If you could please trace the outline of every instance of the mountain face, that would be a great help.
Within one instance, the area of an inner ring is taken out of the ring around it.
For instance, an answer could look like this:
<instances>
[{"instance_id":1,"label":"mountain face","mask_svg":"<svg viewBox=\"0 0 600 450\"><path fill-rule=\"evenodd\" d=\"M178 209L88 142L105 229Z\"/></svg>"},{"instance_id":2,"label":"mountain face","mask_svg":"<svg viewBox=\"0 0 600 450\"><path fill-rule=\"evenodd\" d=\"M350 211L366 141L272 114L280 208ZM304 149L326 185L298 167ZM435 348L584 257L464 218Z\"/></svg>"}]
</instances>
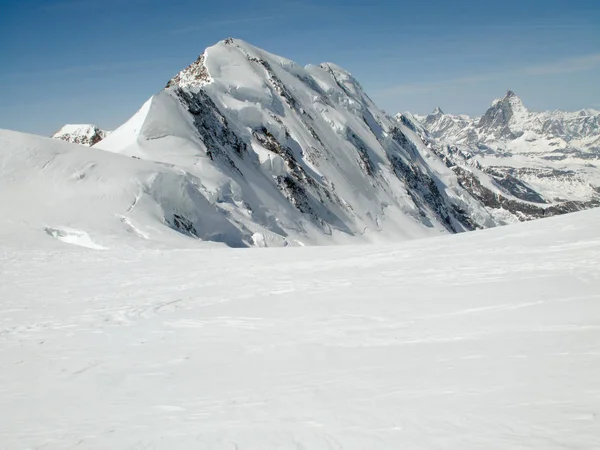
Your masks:
<instances>
[{"instance_id":1,"label":"mountain face","mask_svg":"<svg viewBox=\"0 0 600 450\"><path fill-rule=\"evenodd\" d=\"M533 119L514 94L494 104L493 110L476 122L465 116L448 116L440 110L422 119L405 114L393 119L377 108L350 73L332 63L304 67L238 40L228 39L206 49L193 63L169 80L164 89L152 96L124 125L107 135L93 126L65 128L60 139L94 146L90 149L9 132L0 133L0 142L4 158L0 192L13 193L0 199L11 212L11 222L21 233L25 226L61 241L94 248L111 247L123 234L134 238L132 242L156 241L176 245L192 240L220 242L233 247L307 245L400 240L492 227L523 219L551 215L593 206L599 188L590 184L588 174L596 173L596 166L560 169L483 161L482 156L505 160L508 154L479 141L484 129L495 139L519 140L517 125ZM465 144L438 139L442 134L465 140ZM28 208L22 205L32 198L40 201ZM582 120L582 133L593 125ZM569 130L577 125L570 122L562 127Z\"/></svg>"},{"instance_id":2,"label":"mountain face","mask_svg":"<svg viewBox=\"0 0 600 450\"><path fill-rule=\"evenodd\" d=\"M528 110L518 96L510 91L501 99L495 100L482 117L473 119L469 116L445 114L438 108L428 116L413 116L407 113L397 115L395 119L411 124L428 147L450 167L458 177L459 183L488 208L503 208L519 221L579 210L600 205L600 111L586 110L572 113L560 111L535 113Z\"/></svg>"},{"instance_id":3,"label":"mountain face","mask_svg":"<svg viewBox=\"0 0 600 450\"><path fill-rule=\"evenodd\" d=\"M92 146L99 142L107 136L109 132L99 129L97 126L88 124L67 124L60 129L60 130L53 134L52 138L60 139L69 142L87 146Z\"/></svg>"},{"instance_id":4,"label":"mountain face","mask_svg":"<svg viewBox=\"0 0 600 450\"><path fill-rule=\"evenodd\" d=\"M485 136L487 140L513 140L522 135L522 128L527 123L530 114L523 104L520 98L515 95L512 91L508 91L506 95L503 99L495 101L478 122L477 127L480 135Z\"/></svg>"},{"instance_id":5,"label":"mountain face","mask_svg":"<svg viewBox=\"0 0 600 450\"><path fill-rule=\"evenodd\" d=\"M94 147L116 153L170 165L194 177L194 189L239 230L240 239L257 245L289 245L346 242L352 237L369 241L393 238L403 239L447 232L460 232L504 223L459 185L456 175L435 155L428 150L415 131L387 116L377 108L350 74L332 63L302 67L291 61L268 53L239 40L228 39L209 48L188 67L176 75L128 121ZM170 226L192 234L202 228L202 217L190 206L166 211L164 219ZM164 188L157 179L149 189L156 192Z\"/></svg>"}]
</instances>

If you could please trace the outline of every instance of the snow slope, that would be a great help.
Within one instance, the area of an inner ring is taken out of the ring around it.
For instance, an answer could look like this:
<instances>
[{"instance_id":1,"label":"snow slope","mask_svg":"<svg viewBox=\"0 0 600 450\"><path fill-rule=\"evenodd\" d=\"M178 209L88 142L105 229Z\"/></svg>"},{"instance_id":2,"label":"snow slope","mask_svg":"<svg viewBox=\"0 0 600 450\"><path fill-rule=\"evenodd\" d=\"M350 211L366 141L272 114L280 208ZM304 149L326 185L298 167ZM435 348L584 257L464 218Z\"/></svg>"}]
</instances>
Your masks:
<instances>
[{"instance_id":1,"label":"snow slope","mask_svg":"<svg viewBox=\"0 0 600 450\"><path fill-rule=\"evenodd\" d=\"M600 448L600 254L599 209L500 228L384 246L350 246L252 250L94 250L74 246L54 247L37 242L5 243L0 248L0 447L14 450L35 448L140 449L379 449L406 448L418 450L591 449Z\"/></svg>"},{"instance_id":2,"label":"snow slope","mask_svg":"<svg viewBox=\"0 0 600 450\"><path fill-rule=\"evenodd\" d=\"M52 139L0 129L0 212L4 218L0 231L0 245L37 240L41 245L52 238L62 242L96 248L161 246L192 247L207 241L222 243L234 247L257 246L289 246L357 242L424 237L444 233L446 229L399 209L386 215L396 228L388 230L351 229L353 212L338 217L323 208L314 222L306 219L304 214L285 198L269 180L260 177L261 168L249 164L245 177L238 176L239 184L211 164L175 164L105 151L96 147L88 148ZM184 160L190 156L185 145L179 142L170 156ZM370 194L356 191L357 196ZM332 225L325 223L321 218L329 220Z\"/></svg>"},{"instance_id":3,"label":"snow slope","mask_svg":"<svg viewBox=\"0 0 600 450\"><path fill-rule=\"evenodd\" d=\"M34 242L43 246L53 241L60 249L65 243L95 248L154 246L188 246L197 244L199 240L221 242L234 247L252 245L252 234L231 224L226 215L203 196L197 187L200 181L185 172L163 164L137 159L47 138L15 132L0 130L0 211L2 218L0 229L0 245L27 246Z\"/></svg>"}]
</instances>

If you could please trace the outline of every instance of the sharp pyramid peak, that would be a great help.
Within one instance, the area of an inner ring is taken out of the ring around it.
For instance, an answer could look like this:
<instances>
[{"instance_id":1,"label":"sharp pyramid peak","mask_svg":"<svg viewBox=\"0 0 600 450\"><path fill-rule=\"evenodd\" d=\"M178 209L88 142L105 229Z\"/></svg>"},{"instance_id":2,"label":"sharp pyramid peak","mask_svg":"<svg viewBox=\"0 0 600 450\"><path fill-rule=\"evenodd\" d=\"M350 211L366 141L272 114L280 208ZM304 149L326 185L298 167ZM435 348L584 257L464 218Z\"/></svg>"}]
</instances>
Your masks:
<instances>
[{"instance_id":1,"label":"sharp pyramid peak","mask_svg":"<svg viewBox=\"0 0 600 450\"><path fill-rule=\"evenodd\" d=\"M508 101L512 104L521 104L522 106L522 101L520 97L515 94L515 92L511 90L508 90L503 99L501 100Z\"/></svg>"},{"instance_id":2,"label":"sharp pyramid peak","mask_svg":"<svg viewBox=\"0 0 600 450\"><path fill-rule=\"evenodd\" d=\"M244 48L246 49L261 50L260 48L253 45L241 39L230 37L227 38L216 43L213 47L224 45L227 46L232 46Z\"/></svg>"},{"instance_id":3,"label":"sharp pyramid peak","mask_svg":"<svg viewBox=\"0 0 600 450\"><path fill-rule=\"evenodd\" d=\"M495 99L492 103L491 108L495 107L498 105L502 105L510 107L512 109L527 110L523 103L520 97L512 90L508 90L504 97Z\"/></svg>"}]
</instances>

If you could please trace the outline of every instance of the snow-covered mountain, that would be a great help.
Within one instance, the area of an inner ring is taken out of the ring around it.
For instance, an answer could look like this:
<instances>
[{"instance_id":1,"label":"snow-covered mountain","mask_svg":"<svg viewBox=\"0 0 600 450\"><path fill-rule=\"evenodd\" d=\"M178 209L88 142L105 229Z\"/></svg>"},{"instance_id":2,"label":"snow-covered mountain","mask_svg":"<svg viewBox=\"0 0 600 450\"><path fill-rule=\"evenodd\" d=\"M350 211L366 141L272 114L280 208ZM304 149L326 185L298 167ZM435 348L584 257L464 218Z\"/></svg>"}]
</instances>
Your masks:
<instances>
[{"instance_id":1,"label":"snow-covered mountain","mask_svg":"<svg viewBox=\"0 0 600 450\"><path fill-rule=\"evenodd\" d=\"M95 147L123 155L169 164L195 177L198 191L232 223L255 242L271 245L347 242L349 237L360 237L366 240L410 238L443 232L455 232L497 225L500 221L458 184L455 174L445 166L440 158L430 154L414 131L390 118L377 108L350 74L334 64L302 67L291 61L264 51L239 40L227 39L208 49L193 63L170 80L164 89L149 99L134 116Z\"/></svg>"},{"instance_id":2,"label":"snow-covered mountain","mask_svg":"<svg viewBox=\"0 0 600 450\"><path fill-rule=\"evenodd\" d=\"M84 124L66 124L51 137L73 143L89 146L95 145L107 136L111 132L99 129L96 125Z\"/></svg>"},{"instance_id":3,"label":"snow-covered mountain","mask_svg":"<svg viewBox=\"0 0 600 450\"><path fill-rule=\"evenodd\" d=\"M453 236L449 233L585 208L598 161L576 157L550 159L477 145L442 141L408 113L394 120L381 112L346 71L330 63L305 68L239 41L230 39L210 48L143 105L127 123L92 147L0 129L0 449L35 449L390 450L598 449L600 400L600 208L537 221ZM385 241L385 245L356 245L240 251L222 247L323 244ZM490 114L489 129L501 129L516 114ZM434 238L398 243L388 241L427 236Z\"/></svg>"},{"instance_id":4,"label":"snow-covered mountain","mask_svg":"<svg viewBox=\"0 0 600 450\"><path fill-rule=\"evenodd\" d=\"M484 145L496 150L514 153L529 153L536 152L548 155L553 155L554 159L565 158L569 155L581 153L577 156L585 158L585 153L590 153L593 160L600 152L600 112L590 109L573 112L558 111L534 112L527 109L520 98L511 90L503 98L495 100L482 117L471 117L464 115L445 114L440 108L436 108L429 116L415 116L434 138L440 138L450 143Z\"/></svg>"},{"instance_id":5,"label":"snow-covered mountain","mask_svg":"<svg viewBox=\"0 0 600 450\"><path fill-rule=\"evenodd\" d=\"M460 184L487 207L508 210L515 219L524 220L578 210L600 205L600 111L584 110L574 113L559 111L538 113L529 111L518 96L510 91L501 99L496 99L482 117L474 118L464 115L445 114L439 107L428 116L418 116L407 113L396 115L397 120L412 127L434 153L443 158L447 166L457 174Z\"/></svg>"},{"instance_id":6,"label":"snow-covered mountain","mask_svg":"<svg viewBox=\"0 0 600 450\"><path fill-rule=\"evenodd\" d=\"M65 142L1 131L0 198L11 219L1 232L9 233L26 230L63 241L96 248L112 246L124 232L137 244L147 240L183 246L182 237L221 242L231 246L284 246L401 240L491 227L523 219L572 211L591 206L589 196L575 175L571 189L584 199L565 198L563 183L559 185L560 195L540 194L532 183L482 169L478 160L471 161L469 150L441 143L422 125L408 114L396 120L379 110L348 71L330 63L304 67L239 40L228 39L206 49L191 65L174 76L161 91L150 98L127 122L88 149ZM91 126L64 129L67 140L89 144L104 133ZM496 126L504 116L482 122ZM455 154L466 160L458 165Z\"/></svg>"},{"instance_id":7,"label":"snow-covered mountain","mask_svg":"<svg viewBox=\"0 0 600 450\"><path fill-rule=\"evenodd\" d=\"M181 237L222 242L231 246L276 246L402 240L493 226L499 221L460 186L453 172L438 157L426 156L427 150L415 132L380 112L349 73L332 64L303 67L238 40L229 39L209 48L193 63L167 83L167 87L150 98L130 120L89 149L67 143L7 131L0 133L0 146L3 157L0 198L11 219L1 231L5 234L32 232L46 239L48 235L65 242L96 248L116 246L124 232L134 238L131 242L156 241L182 246Z\"/></svg>"}]
</instances>

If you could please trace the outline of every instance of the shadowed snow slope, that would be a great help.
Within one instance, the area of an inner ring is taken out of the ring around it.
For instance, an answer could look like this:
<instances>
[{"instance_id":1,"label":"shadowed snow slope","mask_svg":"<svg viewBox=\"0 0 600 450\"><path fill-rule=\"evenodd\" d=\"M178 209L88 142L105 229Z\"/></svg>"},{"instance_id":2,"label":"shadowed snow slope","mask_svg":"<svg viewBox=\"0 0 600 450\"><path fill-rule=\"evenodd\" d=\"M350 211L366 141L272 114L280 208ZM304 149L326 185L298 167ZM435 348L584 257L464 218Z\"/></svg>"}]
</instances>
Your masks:
<instances>
[{"instance_id":1,"label":"shadowed snow slope","mask_svg":"<svg viewBox=\"0 0 600 450\"><path fill-rule=\"evenodd\" d=\"M22 241L20 247L0 246L0 448L175 449L305 449L384 450L405 448L418 450L591 449L599 447L600 360L600 209L511 226L388 246L347 246L241 251L230 249L182 250L90 250L84 234L70 236L81 245L52 248ZM69 156L57 156L52 164L62 167L74 163ZM143 171L155 173L157 166L144 162ZM116 168L135 163L124 157Z\"/></svg>"}]
</instances>

